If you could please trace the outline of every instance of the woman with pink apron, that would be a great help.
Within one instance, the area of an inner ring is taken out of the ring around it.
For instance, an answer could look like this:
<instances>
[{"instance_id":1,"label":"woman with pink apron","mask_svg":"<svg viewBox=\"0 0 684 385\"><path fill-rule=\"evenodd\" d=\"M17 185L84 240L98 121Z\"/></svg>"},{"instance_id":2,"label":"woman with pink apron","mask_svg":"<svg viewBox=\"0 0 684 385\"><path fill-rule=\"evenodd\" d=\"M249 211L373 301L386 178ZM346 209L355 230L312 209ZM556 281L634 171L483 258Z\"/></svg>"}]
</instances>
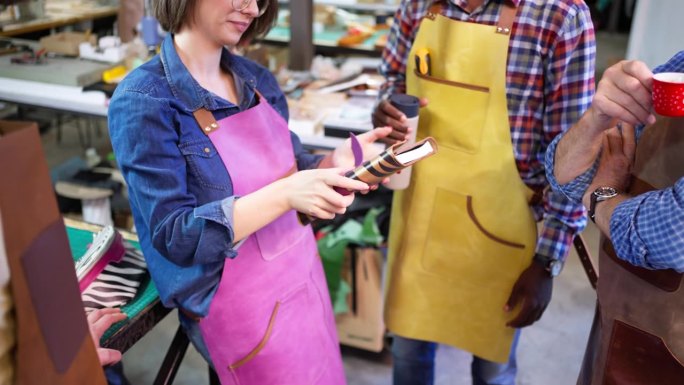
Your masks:
<instances>
[{"instance_id":1,"label":"woman with pink apron","mask_svg":"<svg viewBox=\"0 0 684 385\"><path fill-rule=\"evenodd\" d=\"M277 13L276 0L154 0L152 13L170 33L162 43L160 54L129 74L119 85L110 103L109 120L110 134L117 161L127 181L134 220L150 272L165 306L178 308L184 328L199 351L210 361L223 384L288 385L344 385L344 374L329 295L312 229L299 223L296 211L312 216L328 218L344 212L354 195L343 196L332 189L367 190L367 184L340 175L354 165L351 147L347 143L327 158L306 153L286 125L287 105L275 79L266 69L244 58L231 54L227 49L268 30ZM390 133L389 127L358 136L365 155L374 156L373 141Z\"/></svg>"},{"instance_id":2,"label":"woman with pink apron","mask_svg":"<svg viewBox=\"0 0 684 385\"><path fill-rule=\"evenodd\" d=\"M299 224L295 211L291 210L247 238L239 247L237 258L226 260L220 283L207 316L198 325L222 384L343 384L344 380L333 313L324 274L311 227ZM257 106L218 121L206 109L194 112L199 124L214 145L231 177L235 195L244 196L294 172L296 165L287 122L261 97ZM224 336L239 336L227 344L222 338L215 337Z\"/></svg>"}]
</instances>

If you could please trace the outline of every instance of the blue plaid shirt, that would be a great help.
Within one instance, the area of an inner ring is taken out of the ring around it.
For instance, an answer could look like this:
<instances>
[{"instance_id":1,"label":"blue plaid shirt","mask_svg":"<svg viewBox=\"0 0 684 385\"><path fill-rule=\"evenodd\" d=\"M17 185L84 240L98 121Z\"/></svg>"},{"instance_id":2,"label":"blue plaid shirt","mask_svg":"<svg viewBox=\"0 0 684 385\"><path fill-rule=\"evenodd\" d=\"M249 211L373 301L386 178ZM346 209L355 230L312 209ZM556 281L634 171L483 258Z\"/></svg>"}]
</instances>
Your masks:
<instances>
[{"instance_id":1,"label":"blue plaid shirt","mask_svg":"<svg viewBox=\"0 0 684 385\"><path fill-rule=\"evenodd\" d=\"M684 272L684 178L680 178L671 188L648 192L622 202L615 208L610 221L610 233L617 255L622 259L632 264L650 269L664 269L671 268L679 272ZM581 202L583 196L593 179L598 166L598 161L587 171L572 181L564 185L559 185L553 175L555 152L558 142L562 136L558 136L549 146L546 157L547 177L554 189L562 192L575 202ZM684 51L680 51L665 64L656 68L653 73L666 72L684 72ZM644 129L643 125L636 128L638 137Z\"/></svg>"}]
</instances>

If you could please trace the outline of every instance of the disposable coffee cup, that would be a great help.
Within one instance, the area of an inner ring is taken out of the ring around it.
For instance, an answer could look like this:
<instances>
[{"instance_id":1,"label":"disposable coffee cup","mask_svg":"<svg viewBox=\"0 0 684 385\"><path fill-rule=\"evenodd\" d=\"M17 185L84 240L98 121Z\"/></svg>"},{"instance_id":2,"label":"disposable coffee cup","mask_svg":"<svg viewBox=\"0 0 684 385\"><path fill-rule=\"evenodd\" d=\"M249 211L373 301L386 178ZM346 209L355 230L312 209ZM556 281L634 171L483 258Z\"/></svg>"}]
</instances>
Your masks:
<instances>
[{"instance_id":1,"label":"disposable coffee cup","mask_svg":"<svg viewBox=\"0 0 684 385\"><path fill-rule=\"evenodd\" d=\"M415 143L418 126L418 120L420 105L419 99L415 96L404 94L393 94L389 99L390 104L402 112L407 118L406 124L411 129L407 140L407 144L410 145ZM410 183L411 171L412 167L407 167L399 173L392 175L389 179L389 183L385 186L393 190L399 190L407 188Z\"/></svg>"},{"instance_id":2,"label":"disposable coffee cup","mask_svg":"<svg viewBox=\"0 0 684 385\"><path fill-rule=\"evenodd\" d=\"M655 112L663 116L672 117L680 117L684 116L684 73L668 72L655 74L653 78L652 95Z\"/></svg>"}]
</instances>

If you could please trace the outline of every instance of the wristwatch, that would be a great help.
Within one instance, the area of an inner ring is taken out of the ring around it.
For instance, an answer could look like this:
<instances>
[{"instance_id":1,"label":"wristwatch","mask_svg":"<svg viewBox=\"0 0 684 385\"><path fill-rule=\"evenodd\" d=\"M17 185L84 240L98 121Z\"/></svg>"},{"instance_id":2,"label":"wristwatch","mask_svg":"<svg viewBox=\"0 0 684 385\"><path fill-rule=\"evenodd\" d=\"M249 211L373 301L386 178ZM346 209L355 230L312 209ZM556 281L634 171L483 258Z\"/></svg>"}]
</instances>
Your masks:
<instances>
[{"instance_id":1,"label":"wristwatch","mask_svg":"<svg viewBox=\"0 0 684 385\"><path fill-rule=\"evenodd\" d=\"M547 257L537 254L534 255L534 260L542 265L552 278L559 275L563 267L564 263L560 259L556 259Z\"/></svg>"},{"instance_id":2,"label":"wristwatch","mask_svg":"<svg viewBox=\"0 0 684 385\"><path fill-rule=\"evenodd\" d=\"M589 218L595 223L595 211L597 203L610 199L618 195L618 192L615 188L606 186L602 186L593 191L590 197L590 205L588 213Z\"/></svg>"}]
</instances>

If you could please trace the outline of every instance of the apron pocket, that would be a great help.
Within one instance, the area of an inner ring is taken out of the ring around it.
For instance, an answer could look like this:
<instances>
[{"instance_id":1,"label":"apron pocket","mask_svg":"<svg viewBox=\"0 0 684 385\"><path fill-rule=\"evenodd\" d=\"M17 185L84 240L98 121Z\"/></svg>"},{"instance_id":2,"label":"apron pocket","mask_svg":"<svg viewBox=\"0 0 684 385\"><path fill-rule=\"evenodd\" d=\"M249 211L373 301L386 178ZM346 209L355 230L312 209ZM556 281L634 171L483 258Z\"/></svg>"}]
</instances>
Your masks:
<instances>
[{"instance_id":1,"label":"apron pocket","mask_svg":"<svg viewBox=\"0 0 684 385\"><path fill-rule=\"evenodd\" d=\"M607 385L657 384L662 385L681 385L684 378L684 365L675 357L661 338L615 319L607 354L606 367L602 384Z\"/></svg>"},{"instance_id":2,"label":"apron pocket","mask_svg":"<svg viewBox=\"0 0 684 385\"><path fill-rule=\"evenodd\" d=\"M322 304L310 282L306 283L276 303L270 317L269 323L261 339L249 353L227 367L241 384L314 384L327 369L328 357L331 353L327 347L325 334L323 332L326 324Z\"/></svg>"},{"instance_id":3,"label":"apron pocket","mask_svg":"<svg viewBox=\"0 0 684 385\"><path fill-rule=\"evenodd\" d=\"M416 71L418 94L428 98L430 102L425 108L421 109L419 125L424 131L419 132L421 137L434 136L439 145L467 153L475 153L479 151L487 114L483 112L488 110L490 94L487 87L466 84L421 74Z\"/></svg>"},{"instance_id":4,"label":"apron pocket","mask_svg":"<svg viewBox=\"0 0 684 385\"><path fill-rule=\"evenodd\" d=\"M504 238L492 232L478 217L473 207L473 197L442 189L437 189L429 222L430 235L426 240L422 256L423 267L426 271L455 280L459 279L458 274L468 273L470 281L489 282L492 276L507 276L518 273L511 270L510 263L502 263L505 258L511 258L511 254L519 255L525 249L524 245Z\"/></svg>"},{"instance_id":5,"label":"apron pocket","mask_svg":"<svg viewBox=\"0 0 684 385\"><path fill-rule=\"evenodd\" d=\"M267 261L273 260L291 249L301 243L301 242L307 234L312 234L312 230L308 227L302 226L298 221L295 210L291 210L255 233L255 237L263 259Z\"/></svg>"}]
</instances>

